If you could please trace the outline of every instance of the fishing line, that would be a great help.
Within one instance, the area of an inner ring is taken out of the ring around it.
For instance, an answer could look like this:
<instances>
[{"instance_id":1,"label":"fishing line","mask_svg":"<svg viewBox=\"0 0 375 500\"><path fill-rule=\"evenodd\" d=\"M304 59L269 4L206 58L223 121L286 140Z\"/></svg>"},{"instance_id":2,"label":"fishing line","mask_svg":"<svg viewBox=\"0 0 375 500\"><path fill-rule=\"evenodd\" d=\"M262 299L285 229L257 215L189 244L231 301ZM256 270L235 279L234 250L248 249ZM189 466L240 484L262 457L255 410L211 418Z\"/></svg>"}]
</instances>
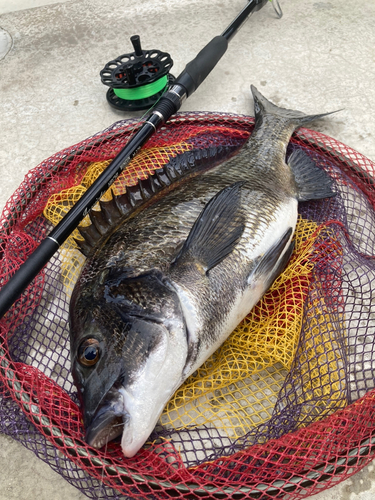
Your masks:
<instances>
[{"instance_id":1,"label":"fishing line","mask_svg":"<svg viewBox=\"0 0 375 500\"><path fill-rule=\"evenodd\" d=\"M146 117L151 113L153 109L158 103L163 96L167 91L168 89L168 85L164 87L164 88L160 94L157 98L157 99L152 105L152 106L145 111L134 124L134 125L129 131L129 135L127 139L127 143L129 143L138 129L140 128L140 125L146 123Z\"/></svg>"},{"instance_id":2,"label":"fishing line","mask_svg":"<svg viewBox=\"0 0 375 500\"><path fill-rule=\"evenodd\" d=\"M154 95L167 87L168 81L168 77L164 75L161 79L149 84L143 86L138 88L128 89L113 89L114 93L119 97L124 100L136 100L145 99Z\"/></svg>"}]
</instances>

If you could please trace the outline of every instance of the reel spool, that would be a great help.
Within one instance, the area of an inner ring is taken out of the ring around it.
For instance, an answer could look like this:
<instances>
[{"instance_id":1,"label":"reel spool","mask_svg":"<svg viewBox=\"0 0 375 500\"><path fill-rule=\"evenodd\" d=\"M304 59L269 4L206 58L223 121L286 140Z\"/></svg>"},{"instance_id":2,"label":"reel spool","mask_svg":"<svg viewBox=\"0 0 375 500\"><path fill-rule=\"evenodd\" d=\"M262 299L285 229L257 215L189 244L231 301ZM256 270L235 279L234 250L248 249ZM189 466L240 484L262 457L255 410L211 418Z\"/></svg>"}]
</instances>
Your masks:
<instances>
[{"instance_id":1,"label":"reel spool","mask_svg":"<svg viewBox=\"0 0 375 500\"><path fill-rule=\"evenodd\" d=\"M121 111L135 111L148 109L154 105L163 93L167 86L174 81L175 77L169 74L169 71L173 65L173 61L168 53L156 49L150 50L142 50L139 35L133 35L130 39L134 49L133 53L124 54L107 63L100 73L102 83L110 87L106 94L109 104L114 108Z\"/></svg>"}]
</instances>

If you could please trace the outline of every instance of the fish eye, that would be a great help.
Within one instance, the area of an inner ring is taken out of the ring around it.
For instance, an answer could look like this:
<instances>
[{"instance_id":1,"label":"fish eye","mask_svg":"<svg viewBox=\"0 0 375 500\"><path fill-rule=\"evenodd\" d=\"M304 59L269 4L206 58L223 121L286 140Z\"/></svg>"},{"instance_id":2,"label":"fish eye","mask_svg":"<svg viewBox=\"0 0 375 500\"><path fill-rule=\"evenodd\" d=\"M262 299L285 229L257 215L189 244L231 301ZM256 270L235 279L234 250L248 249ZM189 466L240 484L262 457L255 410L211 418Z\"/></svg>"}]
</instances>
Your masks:
<instances>
[{"instance_id":1,"label":"fish eye","mask_svg":"<svg viewBox=\"0 0 375 500\"><path fill-rule=\"evenodd\" d=\"M82 342L78 350L78 359L81 364L85 366L92 366L96 364L99 359L100 355L99 340L92 338L91 339L87 339Z\"/></svg>"}]
</instances>

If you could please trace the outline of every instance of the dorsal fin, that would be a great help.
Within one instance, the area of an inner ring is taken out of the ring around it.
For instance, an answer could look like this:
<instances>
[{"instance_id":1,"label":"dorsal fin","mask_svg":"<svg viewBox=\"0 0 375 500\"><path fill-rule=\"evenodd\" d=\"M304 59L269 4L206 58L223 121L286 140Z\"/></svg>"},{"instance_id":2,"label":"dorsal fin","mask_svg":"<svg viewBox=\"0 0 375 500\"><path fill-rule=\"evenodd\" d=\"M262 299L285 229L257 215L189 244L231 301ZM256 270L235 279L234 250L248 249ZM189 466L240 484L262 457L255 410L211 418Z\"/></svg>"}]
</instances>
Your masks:
<instances>
[{"instance_id":1,"label":"dorsal fin","mask_svg":"<svg viewBox=\"0 0 375 500\"><path fill-rule=\"evenodd\" d=\"M137 185L127 186L125 194L117 195L112 194L112 200L99 202L101 210L92 210L89 214L92 225L84 227L79 225L78 229L84 241L75 239L80 251L87 257L103 236L107 234L117 226L121 220L126 218L141 206L163 191L192 173L196 173L215 166L233 155L239 148L239 146L233 146L226 146L210 147L206 149L197 149L186 152L171 159L164 167L157 169L146 179L139 179Z\"/></svg>"}]
</instances>

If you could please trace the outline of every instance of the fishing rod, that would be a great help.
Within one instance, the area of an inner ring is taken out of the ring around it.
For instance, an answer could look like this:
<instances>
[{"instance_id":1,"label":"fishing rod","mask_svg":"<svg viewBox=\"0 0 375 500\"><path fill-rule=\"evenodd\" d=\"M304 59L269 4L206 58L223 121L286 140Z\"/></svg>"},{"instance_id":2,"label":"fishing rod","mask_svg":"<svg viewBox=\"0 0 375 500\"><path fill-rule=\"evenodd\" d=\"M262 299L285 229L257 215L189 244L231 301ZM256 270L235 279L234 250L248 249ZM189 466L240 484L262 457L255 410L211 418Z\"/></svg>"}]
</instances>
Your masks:
<instances>
[{"instance_id":1,"label":"fishing rod","mask_svg":"<svg viewBox=\"0 0 375 500\"><path fill-rule=\"evenodd\" d=\"M214 37L185 68L159 100L141 127L104 171L63 218L20 267L5 285L0 289L0 317L1 319L22 293L48 262L54 254L74 230L95 204L109 188L148 139L174 114L179 110L185 99L192 95L213 69L227 50L228 44L251 14L261 9L270 0L250 0L243 9L224 31L221 35ZM273 0L276 13L281 17L281 11L277 0Z\"/></svg>"}]
</instances>

